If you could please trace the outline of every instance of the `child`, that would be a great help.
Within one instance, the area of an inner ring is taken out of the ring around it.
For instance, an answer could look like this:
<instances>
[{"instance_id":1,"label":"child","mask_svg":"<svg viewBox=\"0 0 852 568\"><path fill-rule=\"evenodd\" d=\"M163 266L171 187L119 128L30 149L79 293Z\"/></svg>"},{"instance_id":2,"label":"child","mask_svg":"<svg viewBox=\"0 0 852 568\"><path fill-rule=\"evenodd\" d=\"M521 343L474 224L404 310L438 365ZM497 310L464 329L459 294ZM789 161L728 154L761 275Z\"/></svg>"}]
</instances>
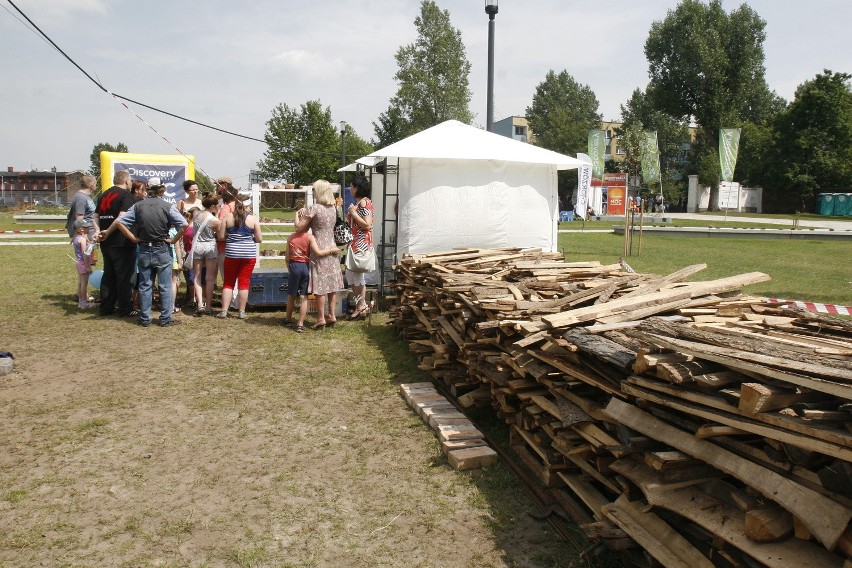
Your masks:
<instances>
[{"instance_id":1,"label":"child","mask_svg":"<svg viewBox=\"0 0 852 568\"><path fill-rule=\"evenodd\" d=\"M301 334L304 330L304 321L307 313L308 303L306 299L310 275L310 252L317 256L339 255L338 248L324 249L319 249L316 239L312 234L303 231L292 233L288 238L288 298L284 325L291 325L296 295L300 298L299 316L295 331Z\"/></svg>"},{"instance_id":2,"label":"child","mask_svg":"<svg viewBox=\"0 0 852 568\"><path fill-rule=\"evenodd\" d=\"M92 308L96 306L88 301L88 284L89 276L92 271L92 263L91 256L93 248L89 244L93 244L89 239L88 235L89 229L93 227L92 221L84 219L80 219L73 222L73 228L75 235L72 242L74 248L76 265L78 277L77 295L79 309L84 310Z\"/></svg>"}]
</instances>

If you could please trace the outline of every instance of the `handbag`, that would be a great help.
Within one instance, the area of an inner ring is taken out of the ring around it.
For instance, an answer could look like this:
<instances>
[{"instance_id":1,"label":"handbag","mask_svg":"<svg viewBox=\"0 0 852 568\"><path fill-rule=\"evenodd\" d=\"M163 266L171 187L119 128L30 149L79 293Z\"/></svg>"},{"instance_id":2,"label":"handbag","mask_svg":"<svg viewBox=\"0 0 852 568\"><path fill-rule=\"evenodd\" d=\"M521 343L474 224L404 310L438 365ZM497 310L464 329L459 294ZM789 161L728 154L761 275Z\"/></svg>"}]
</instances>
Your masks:
<instances>
[{"instance_id":1,"label":"handbag","mask_svg":"<svg viewBox=\"0 0 852 568\"><path fill-rule=\"evenodd\" d=\"M199 230L194 233L193 236L191 247L189 254L187 254L183 264L183 268L187 270L191 270L192 268L194 257L193 253L195 249L198 237L201 232L203 232L210 220L212 219L213 215L211 214L204 220L199 228Z\"/></svg>"},{"instance_id":2,"label":"handbag","mask_svg":"<svg viewBox=\"0 0 852 568\"><path fill-rule=\"evenodd\" d=\"M336 222L333 229L333 235L336 246L343 246L349 244L353 239L352 231L348 223L338 214L336 218Z\"/></svg>"},{"instance_id":3,"label":"handbag","mask_svg":"<svg viewBox=\"0 0 852 568\"><path fill-rule=\"evenodd\" d=\"M371 247L364 251L360 252L354 251L351 245L347 252L345 260L345 266L347 270L358 273L373 272L376 268L377 262L375 249Z\"/></svg>"}]
</instances>

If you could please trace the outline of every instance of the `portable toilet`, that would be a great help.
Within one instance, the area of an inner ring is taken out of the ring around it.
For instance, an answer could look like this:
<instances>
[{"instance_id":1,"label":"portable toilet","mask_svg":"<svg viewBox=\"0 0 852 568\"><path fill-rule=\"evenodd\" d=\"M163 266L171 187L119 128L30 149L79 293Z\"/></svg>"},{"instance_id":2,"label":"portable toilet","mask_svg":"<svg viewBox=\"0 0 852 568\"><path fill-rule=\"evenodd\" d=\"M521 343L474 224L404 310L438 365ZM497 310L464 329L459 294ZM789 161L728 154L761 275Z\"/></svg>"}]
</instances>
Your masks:
<instances>
[{"instance_id":1,"label":"portable toilet","mask_svg":"<svg viewBox=\"0 0 852 568\"><path fill-rule=\"evenodd\" d=\"M819 215L830 216L834 214L834 199L835 195L831 193L822 193L817 196L817 212Z\"/></svg>"},{"instance_id":2,"label":"portable toilet","mask_svg":"<svg viewBox=\"0 0 852 568\"><path fill-rule=\"evenodd\" d=\"M850 203L850 198L852 195L844 193L836 193L834 196L834 203L833 216L850 216L850 207L852 207Z\"/></svg>"}]
</instances>

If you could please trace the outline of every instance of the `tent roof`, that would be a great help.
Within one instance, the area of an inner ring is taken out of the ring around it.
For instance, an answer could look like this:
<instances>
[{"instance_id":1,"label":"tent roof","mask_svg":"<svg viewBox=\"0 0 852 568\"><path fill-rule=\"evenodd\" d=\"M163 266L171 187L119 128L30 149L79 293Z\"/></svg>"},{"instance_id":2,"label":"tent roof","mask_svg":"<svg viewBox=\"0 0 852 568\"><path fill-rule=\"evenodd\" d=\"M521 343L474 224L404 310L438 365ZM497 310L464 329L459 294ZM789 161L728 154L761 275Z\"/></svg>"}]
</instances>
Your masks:
<instances>
[{"instance_id":1,"label":"tent roof","mask_svg":"<svg viewBox=\"0 0 852 568\"><path fill-rule=\"evenodd\" d=\"M357 171L357 166L360 164L365 166L372 167L377 162L381 159L369 156L365 156L356 160L356 161L338 169L337 172L344 172Z\"/></svg>"},{"instance_id":2,"label":"tent roof","mask_svg":"<svg viewBox=\"0 0 852 568\"><path fill-rule=\"evenodd\" d=\"M583 162L575 158L473 127L454 120L450 120L427 129L372 153L367 156L380 159L385 157L476 160L488 160L555 165L560 170L579 168Z\"/></svg>"}]
</instances>

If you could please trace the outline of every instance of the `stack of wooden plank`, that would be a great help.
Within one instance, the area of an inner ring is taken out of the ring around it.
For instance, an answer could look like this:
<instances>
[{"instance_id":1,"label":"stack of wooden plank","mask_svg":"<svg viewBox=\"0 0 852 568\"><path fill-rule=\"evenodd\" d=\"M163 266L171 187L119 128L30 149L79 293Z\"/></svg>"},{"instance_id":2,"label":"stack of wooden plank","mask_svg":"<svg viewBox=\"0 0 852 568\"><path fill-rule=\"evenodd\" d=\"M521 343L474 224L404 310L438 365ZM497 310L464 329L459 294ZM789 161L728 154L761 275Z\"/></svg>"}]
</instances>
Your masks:
<instances>
[{"instance_id":1,"label":"stack of wooden plank","mask_svg":"<svg viewBox=\"0 0 852 568\"><path fill-rule=\"evenodd\" d=\"M620 265L562 262L559 254L517 249L463 250L407 256L398 264L397 305L392 311L392 321L420 358L420 363L464 406L491 406L510 427L510 442L516 452L590 537L620 548L631 539L641 547L639 553L668 566L842 566L852 554L852 437L849 418L852 411L852 322L774 305L741 293L742 287L769 279L765 274L751 273L708 281L687 281L705 266L692 266L665 276L625 272Z\"/></svg>"},{"instance_id":2,"label":"stack of wooden plank","mask_svg":"<svg viewBox=\"0 0 852 568\"><path fill-rule=\"evenodd\" d=\"M485 443L483 434L448 400L436 390L433 383L406 383L400 386L400 393L409 405L436 433L442 445L442 450L451 466L463 470L491 465L497 461L497 453Z\"/></svg>"}]
</instances>

